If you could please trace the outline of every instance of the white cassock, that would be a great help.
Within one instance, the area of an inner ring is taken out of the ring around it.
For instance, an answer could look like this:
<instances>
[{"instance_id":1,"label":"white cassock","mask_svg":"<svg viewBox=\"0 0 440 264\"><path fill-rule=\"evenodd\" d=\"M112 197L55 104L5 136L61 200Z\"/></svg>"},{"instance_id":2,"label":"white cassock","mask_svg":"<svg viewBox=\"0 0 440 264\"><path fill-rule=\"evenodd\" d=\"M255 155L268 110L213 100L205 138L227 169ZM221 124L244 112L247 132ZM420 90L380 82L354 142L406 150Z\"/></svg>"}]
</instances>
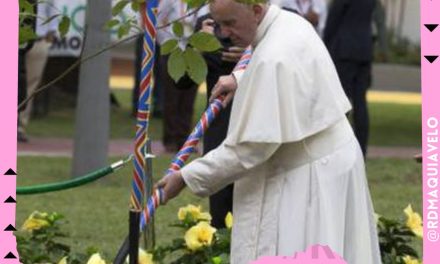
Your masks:
<instances>
[{"instance_id":1,"label":"white cassock","mask_svg":"<svg viewBox=\"0 0 440 264\"><path fill-rule=\"evenodd\" d=\"M214 193L231 182L235 182L234 197L234 223L232 233L231 264L247 264L260 256L279 255L292 255L315 244L327 245L351 264L371 264L380 263L380 255L371 199L368 190L362 153L345 115L351 108L342 88L327 50L311 25L298 15L284 11L272 5L259 26L256 38L253 43L254 51L250 64L239 80L231 114L228 136L219 147L184 167L181 174L190 190L201 196L206 196Z\"/></svg>"}]
</instances>

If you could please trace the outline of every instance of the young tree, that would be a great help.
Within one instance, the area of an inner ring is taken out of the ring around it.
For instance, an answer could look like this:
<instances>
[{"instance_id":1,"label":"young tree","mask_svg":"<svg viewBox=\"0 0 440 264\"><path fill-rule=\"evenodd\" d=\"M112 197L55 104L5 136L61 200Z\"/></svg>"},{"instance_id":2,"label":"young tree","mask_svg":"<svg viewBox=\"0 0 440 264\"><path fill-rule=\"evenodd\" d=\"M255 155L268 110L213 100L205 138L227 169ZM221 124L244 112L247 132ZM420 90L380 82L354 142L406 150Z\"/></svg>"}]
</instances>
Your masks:
<instances>
[{"instance_id":1,"label":"young tree","mask_svg":"<svg viewBox=\"0 0 440 264\"><path fill-rule=\"evenodd\" d=\"M80 71L79 89L77 101L76 114L74 149L72 175L79 176L96 169L106 166L107 162L110 125L109 79L110 73L110 54L108 51L101 54L93 59L82 64ZM86 27L84 49L84 55L87 56L106 46L110 43L110 35L109 31L104 29L106 22L111 19L111 1L105 0L88 1L86 16Z\"/></svg>"}]
</instances>

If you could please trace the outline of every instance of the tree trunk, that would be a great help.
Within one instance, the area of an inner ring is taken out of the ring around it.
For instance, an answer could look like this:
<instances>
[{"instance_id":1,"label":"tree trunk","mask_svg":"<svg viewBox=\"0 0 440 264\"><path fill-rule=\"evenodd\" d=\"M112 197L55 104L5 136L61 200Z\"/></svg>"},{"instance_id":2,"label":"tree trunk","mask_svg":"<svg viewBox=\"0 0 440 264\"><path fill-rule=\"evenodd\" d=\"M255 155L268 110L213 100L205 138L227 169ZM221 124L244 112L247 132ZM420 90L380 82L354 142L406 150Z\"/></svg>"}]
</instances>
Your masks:
<instances>
[{"instance_id":1,"label":"tree trunk","mask_svg":"<svg viewBox=\"0 0 440 264\"><path fill-rule=\"evenodd\" d=\"M109 77L110 75L110 52L105 52L97 57L81 65L78 96L76 111L73 164L72 175L75 177L107 165L108 147L110 123ZM86 33L83 56L86 56L101 49L110 43L110 36L109 32L104 30L105 22L111 19L111 5L112 1L104 0L94 0L88 1L86 19Z\"/></svg>"},{"instance_id":2,"label":"tree trunk","mask_svg":"<svg viewBox=\"0 0 440 264\"><path fill-rule=\"evenodd\" d=\"M406 0L401 0L399 14L397 29L397 37L398 41L401 41L402 39L403 31L403 27L405 15L406 7Z\"/></svg>"}]
</instances>

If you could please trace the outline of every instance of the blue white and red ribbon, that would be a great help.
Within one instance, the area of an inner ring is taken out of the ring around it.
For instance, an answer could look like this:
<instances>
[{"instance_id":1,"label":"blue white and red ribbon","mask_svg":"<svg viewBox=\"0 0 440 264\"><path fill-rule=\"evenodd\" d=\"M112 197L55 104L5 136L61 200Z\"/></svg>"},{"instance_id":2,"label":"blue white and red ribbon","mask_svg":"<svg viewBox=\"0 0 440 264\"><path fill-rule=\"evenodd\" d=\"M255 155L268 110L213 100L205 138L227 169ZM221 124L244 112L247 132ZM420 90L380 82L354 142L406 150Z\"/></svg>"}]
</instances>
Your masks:
<instances>
[{"instance_id":1,"label":"blue white and red ribbon","mask_svg":"<svg viewBox=\"0 0 440 264\"><path fill-rule=\"evenodd\" d=\"M146 12L141 12L142 18L142 23L144 31L144 36L142 58L141 79L139 93L135 142L135 146L133 163L134 167L133 176L131 198L131 204L133 209L141 210L144 206L146 179L145 166L146 162L145 158L146 154L146 145L148 137L147 131L148 129L150 113L150 105L153 88L153 72L155 48L156 30L156 17L158 4L158 0L147 0L146 3L142 5L142 9Z\"/></svg>"},{"instance_id":2,"label":"blue white and red ribbon","mask_svg":"<svg viewBox=\"0 0 440 264\"><path fill-rule=\"evenodd\" d=\"M175 156L170 165L165 177L170 174L181 169L192 153L196 151L196 146L212 122L219 114L223 107L222 102L224 98L221 96L212 102L204 113L194 129L180 150ZM148 200L146 205L141 215L140 228L144 230L146 223L147 225L152 217L153 217L156 210L164 200L164 194L162 189L156 189ZM233 71L241 70L245 70L250 61L252 51L251 47L248 47L243 54Z\"/></svg>"},{"instance_id":3,"label":"blue white and red ribbon","mask_svg":"<svg viewBox=\"0 0 440 264\"><path fill-rule=\"evenodd\" d=\"M246 68L250 61L252 54L252 50L251 46L248 46L244 52L243 52L242 56L239 61L236 65L233 70L233 72L246 69Z\"/></svg>"},{"instance_id":4,"label":"blue white and red ribbon","mask_svg":"<svg viewBox=\"0 0 440 264\"><path fill-rule=\"evenodd\" d=\"M200 120L180 150L175 156L170 165L166 173L168 175L175 171L177 171L181 169L191 154L196 151L196 147L198 143L202 137L204 133L212 122L219 114L222 109L222 103L223 97L214 100L203 114ZM158 189L153 192L152 196L148 199L147 204L143 211L141 215L141 228L142 230L145 226L153 216L157 207L163 202L163 189Z\"/></svg>"}]
</instances>

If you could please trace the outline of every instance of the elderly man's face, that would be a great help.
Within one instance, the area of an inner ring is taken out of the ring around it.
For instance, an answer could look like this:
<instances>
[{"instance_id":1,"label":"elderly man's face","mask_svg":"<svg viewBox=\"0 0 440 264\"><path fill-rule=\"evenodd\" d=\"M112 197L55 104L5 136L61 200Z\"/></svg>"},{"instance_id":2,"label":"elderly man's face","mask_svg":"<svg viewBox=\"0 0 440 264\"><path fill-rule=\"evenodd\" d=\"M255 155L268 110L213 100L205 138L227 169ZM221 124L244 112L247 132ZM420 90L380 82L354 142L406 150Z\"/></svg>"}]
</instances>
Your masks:
<instances>
[{"instance_id":1,"label":"elderly man's face","mask_svg":"<svg viewBox=\"0 0 440 264\"><path fill-rule=\"evenodd\" d=\"M246 47L251 44L255 37L258 25L264 15L262 6L258 5L249 6L238 3L233 0L213 0L210 5L211 15L220 27L222 36L225 37L229 37L232 41L234 45L241 47Z\"/></svg>"}]
</instances>

